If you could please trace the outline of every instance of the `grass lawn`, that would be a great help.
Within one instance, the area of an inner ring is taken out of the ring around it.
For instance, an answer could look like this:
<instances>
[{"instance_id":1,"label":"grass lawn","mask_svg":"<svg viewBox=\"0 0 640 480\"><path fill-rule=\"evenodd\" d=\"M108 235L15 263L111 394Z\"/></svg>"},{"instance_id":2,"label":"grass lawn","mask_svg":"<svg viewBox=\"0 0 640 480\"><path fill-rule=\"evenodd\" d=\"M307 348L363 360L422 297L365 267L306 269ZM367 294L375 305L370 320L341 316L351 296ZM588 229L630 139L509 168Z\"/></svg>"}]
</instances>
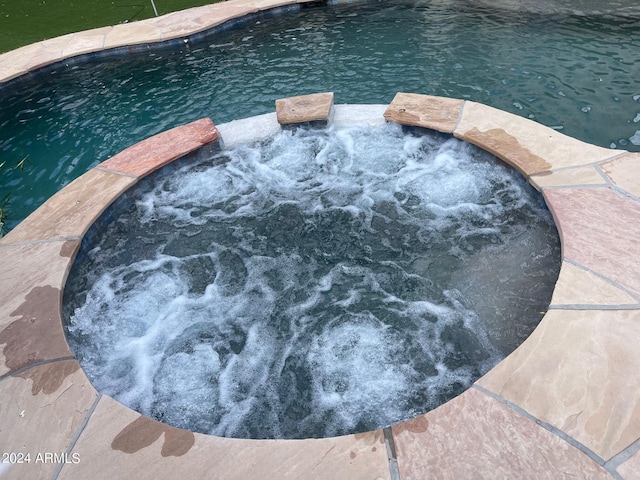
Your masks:
<instances>
[{"instance_id":1,"label":"grass lawn","mask_svg":"<svg viewBox=\"0 0 640 480\"><path fill-rule=\"evenodd\" d=\"M78 31L148 18L155 16L151 0L0 0L0 53L5 52L38 41ZM159 15L188 8L214 3L220 0L153 0Z\"/></svg>"}]
</instances>

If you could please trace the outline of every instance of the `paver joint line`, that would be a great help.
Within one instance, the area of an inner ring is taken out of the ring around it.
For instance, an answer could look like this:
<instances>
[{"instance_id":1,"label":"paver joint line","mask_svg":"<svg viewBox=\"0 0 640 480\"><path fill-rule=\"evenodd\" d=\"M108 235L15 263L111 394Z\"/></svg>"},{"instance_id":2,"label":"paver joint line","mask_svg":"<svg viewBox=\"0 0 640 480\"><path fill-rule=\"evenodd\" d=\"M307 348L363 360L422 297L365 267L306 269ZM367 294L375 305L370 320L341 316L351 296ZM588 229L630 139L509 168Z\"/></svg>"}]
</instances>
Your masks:
<instances>
[{"instance_id":1,"label":"paver joint line","mask_svg":"<svg viewBox=\"0 0 640 480\"><path fill-rule=\"evenodd\" d=\"M76 360L76 357L72 355L73 356L67 356L35 362L26 366L20 368L6 373L0 376L0 382L8 378L14 377L19 375L24 372L34 368L53 363L64 361L72 360Z\"/></svg>"},{"instance_id":2,"label":"paver joint line","mask_svg":"<svg viewBox=\"0 0 640 480\"><path fill-rule=\"evenodd\" d=\"M95 170L100 170L106 172L131 178L138 180L140 179L140 177L134 174L123 172L113 169L107 168L99 165L93 168L97 169Z\"/></svg>"},{"instance_id":3,"label":"paver joint line","mask_svg":"<svg viewBox=\"0 0 640 480\"><path fill-rule=\"evenodd\" d=\"M70 442L65 452L67 457L70 457L75 446L78 441L102 397L102 393L98 392L96 398L89 409L87 411L82 421L73 437ZM57 479L66 463L59 463L57 467L52 476L52 480L57 480Z\"/></svg>"},{"instance_id":4,"label":"paver joint line","mask_svg":"<svg viewBox=\"0 0 640 480\"><path fill-rule=\"evenodd\" d=\"M399 471L397 455L393 436L393 432L391 427L387 427L383 429L384 440L389 463L389 467L391 480L400 480L400 476Z\"/></svg>"},{"instance_id":5,"label":"paver joint line","mask_svg":"<svg viewBox=\"0 0 640 480\"><path fill-rule=\"evenodd\" d=\"M555 436L563 440L579 450L600 465L604 467L606 462L605 460L583 444L556 427L537 418L522 408L499 395L475 383L471 387L496 400L513 410L515 412L523 416L551 433Z\"/></svg>"},{"instance_id":6,"label":"paver joint line","mask_svg":"<svg viewBox=\"0 0 640 480\"><path fill-rule=\"evenodd\" d=\"M80 241L83 237L75 236L71 236L67 237L59 237L43 239L24 240L17 242L9 242L3 241L7 238L0 239L0 247L7 246L12 246L31 245L35 244L56 243L63 243L69 241Z\"/></svg>"},{"instance_id":7,"label":"paver joint line","mask_svg":"<svg viewBox=\"0 0 640 480\"><path fill-rule=\"evenodd\" d=\"M452 130L452 134L457 130L462 120L464 112L464 110L468 102L469 101L465 100L460 107L457 119L455 125L454 125Z\"/></svg>"}]
</instances>

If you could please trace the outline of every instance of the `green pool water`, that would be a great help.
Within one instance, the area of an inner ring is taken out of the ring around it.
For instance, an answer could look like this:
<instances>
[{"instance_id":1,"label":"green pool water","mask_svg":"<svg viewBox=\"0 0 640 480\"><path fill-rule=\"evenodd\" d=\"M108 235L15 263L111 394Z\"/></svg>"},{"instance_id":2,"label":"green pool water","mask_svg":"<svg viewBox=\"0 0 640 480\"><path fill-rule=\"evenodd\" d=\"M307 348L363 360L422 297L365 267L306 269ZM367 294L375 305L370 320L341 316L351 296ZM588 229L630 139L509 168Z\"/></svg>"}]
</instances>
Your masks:
<instances>
[{"instance_id":1,"label":"green pool water","mask_svg":"<svg viewBox=\"0 0 640 480\"><path fill-rule=\"evenodd\" d=\"M400 0L305 8L275 15L258 15L225 30L128 54L88 56L55 65L0 87L0 204L6 214L5 231L10 230L56 191L93 166L130 145L168 128L207 116L217 123L273 111L276 98L322 91L334 91L336 103L389 103L398 90L474 100L529 118L574 137L606 147L640 151L640 23L637 16L595 12L498 10L487 4L475 5L463 0L441 2Z\"/></svg>"}]
</instances>

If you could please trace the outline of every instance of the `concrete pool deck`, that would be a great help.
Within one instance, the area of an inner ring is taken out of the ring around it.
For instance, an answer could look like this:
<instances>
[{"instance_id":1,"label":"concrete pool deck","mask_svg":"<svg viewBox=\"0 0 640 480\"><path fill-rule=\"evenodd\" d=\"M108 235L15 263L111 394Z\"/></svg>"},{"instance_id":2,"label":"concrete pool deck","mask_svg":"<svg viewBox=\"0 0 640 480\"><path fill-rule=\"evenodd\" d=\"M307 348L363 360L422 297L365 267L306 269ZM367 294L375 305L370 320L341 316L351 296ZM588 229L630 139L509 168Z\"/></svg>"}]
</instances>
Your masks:
<instances>
[{"instance_id":1,"label":"concrete pool deck","mask_svg":"<svg viewBox=\"0 0 640 480\"><path fill-rule=\"evenodd\" d=\"M52 478L63 479L107 478L175 478L179 476L232 479L297 478L355 479L580 478L640 480L640 262L640 154L596 147L566 136L534 122L475 102L401 93L387 106L334 106L333 124L394 122L446 132L489 151L519 170L543 194L561 235L563 263L550 308L533 334L516 350L459 397L426 414L387 429L334 438L301 440L238 440L196 434L150 420L95 391L66 343L61 320L61 295L71 263L88 228L113 201L150 172L205 145L221 140L228 145L246 140L242 120L216 127L208 118L171 130L132 146L76 179L0 240L3 268L0 278L0 478ZM4 81L70 56L113 47L186 36L258 10L292 4L288 2L232 1L145 21L62 37L0 55L0 76ZM264 136L280 129L275 112L256 119Z\"/></svg>"}]
</instances>

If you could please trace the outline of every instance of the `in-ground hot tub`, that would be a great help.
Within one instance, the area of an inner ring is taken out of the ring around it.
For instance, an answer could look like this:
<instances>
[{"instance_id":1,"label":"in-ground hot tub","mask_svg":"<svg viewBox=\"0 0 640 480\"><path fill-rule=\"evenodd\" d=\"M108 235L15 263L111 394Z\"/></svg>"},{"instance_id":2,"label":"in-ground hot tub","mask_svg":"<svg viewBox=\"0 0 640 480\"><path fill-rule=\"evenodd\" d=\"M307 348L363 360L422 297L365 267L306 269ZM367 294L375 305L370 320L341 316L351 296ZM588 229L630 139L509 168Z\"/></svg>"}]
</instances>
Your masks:
<instances>
[{"instance_id":1,"label":"in-ground hot tub","mask_svg":"<svg viewBox=\"0 0 640 480\"><path fill-rule=\"evenodd\" d=\"M145 179L92 228L71 271L64 291L68 341L97 389L149 417L200 433L246 438L294 438L327 437L382 428L431 410L462 392L520 344L536 326L548 307L560 267L559 238L541 196L518 172L478 148L447 135L416 129L406 133L398 124L350 126L345 119L340 126L325 128L300 127L199 157ZM262 117L239 121L233 128L254 132ZM371 106L341 106L342 118L347 119ZM368 117L368 123L380 123L382 115Z\"/></svg>"},{"instance_id":2,"label":"in-ground hot tub","mask_svg":"<svg viewBox=\"0 0 640 480\"><path fill-rule=\"evenodd\" d=\"M496 476L500 471L511 477L555 478L559 469L586 478L636 478L639 469L637 395L631 387L638 384L637 333L637 230L637 156L623 152L606 152L470 102L457 110L464 119L456 134L478 143L523 167L528 179L543 191L563 233L563 268L550 310L530 340L462 395L435 411L392 428L402 476ZM101 202L139 177L141 169L127 169L123 176L96 169L59 196L0 245L5 261L2 295L3 374L1 388L5 441L37 453L52 450L82 454L80 465L13 465L10 472L24 479L21 468L63 478L85 478L104 474L153 476L206 475L220 471L233 478L264 476L386 477L379 432L323 440L293 442L225 441L159 426L93 391L54 328L43 333L42 326L55 325L64 270L86 226L83 222L105 206ZM584 74L577 56L565 56L570 66L564 73L580 72L579 78L593 83L585 88L556 89L573 83L559 71L543 73L544 96L556 105L575 105L578 117L569 114L570 123L542 122L578 136L567 127L595 120L593 132L605 132L602 125L628 124L595 143L633 148L637 93L624 78L635 63L626 55L634 51L633 20L629 22L610 17L611 45L622 46L624 54L601 56L594 38L581 51L617 63L611 70L588 61L589 76ZM140 25L128 25L80 36L52 40L1 58L0 71L6 78L74 54L132 42L145 42L182 34L165 17ZM569 17L569 27L608 36L599 15ZM250 12L256 7L245 2L231 2L212 7L230 18ZM506 86L536 72L515 68L503 79ZM516 98L499 107L521 112L534 105ZM604 91L611 107L599 108L589 94ZM490 103L496 90L476 90L489 97L469 98ZM542 21L552 32L559 23ZM22 117L21 130L34 122ZM266 8L271 2L257 2L257 8ZM199 27L202 9L192 25ZM170 18L177 22L186 18L177 14ZM32 112L34 120L43 113L36 109ZM111 151L118 151L144 135ZM519 7L530 2L508 2ZM441 106L426 111L442 113ZM546 110L544 101L536 115Z\"/></svg>"}]
</instances>

